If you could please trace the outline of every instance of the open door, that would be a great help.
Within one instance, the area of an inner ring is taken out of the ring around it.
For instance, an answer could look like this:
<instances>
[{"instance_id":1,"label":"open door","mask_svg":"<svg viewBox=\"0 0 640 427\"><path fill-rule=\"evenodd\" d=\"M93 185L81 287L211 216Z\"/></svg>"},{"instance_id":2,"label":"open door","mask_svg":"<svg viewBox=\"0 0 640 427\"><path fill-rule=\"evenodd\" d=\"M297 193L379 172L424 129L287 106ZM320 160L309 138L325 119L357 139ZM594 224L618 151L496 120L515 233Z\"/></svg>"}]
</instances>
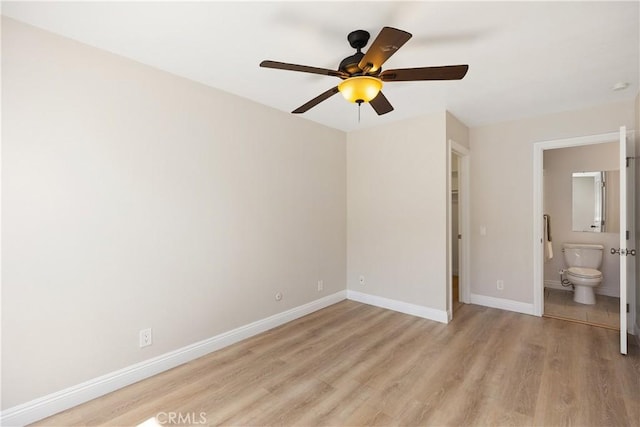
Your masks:
<instances>
[{"instance_id":1,"label":"open door","mask_svg":"<svg viewBox=\"0 0 640 427\"><path fill-rule=\"evenodd\" d=\"M635 194L634 167L634 148L631 138L627 137L626 127L622 126L620 130L620 247L611 249L612 254L618 253L620 257L620 350L621 354L627 354L627 326L628 322L627 305L629 290L635 284L635 259L636 251L633 247L633 242L632 238L635 234L634 212L635 204L634 198Z\"/></svg>"}]
</instances>

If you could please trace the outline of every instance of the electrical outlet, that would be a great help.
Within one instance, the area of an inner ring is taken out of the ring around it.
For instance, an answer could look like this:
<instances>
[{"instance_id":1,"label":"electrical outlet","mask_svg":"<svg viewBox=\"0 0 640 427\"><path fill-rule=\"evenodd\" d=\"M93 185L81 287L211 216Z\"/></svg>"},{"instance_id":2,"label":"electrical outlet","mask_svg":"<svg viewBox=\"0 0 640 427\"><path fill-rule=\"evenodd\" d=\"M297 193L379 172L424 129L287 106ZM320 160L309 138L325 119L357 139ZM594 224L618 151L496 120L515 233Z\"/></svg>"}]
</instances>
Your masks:
<instances>
[{"instance_id":1,"label":"electrical outlet","mask_svg":"<svg viewBox=\"0 0 640 427\"><path fill-rule=\"evenodd\" d=\"M139 344L140 348L144 347L149 346L152 344L152 328L148 328L146 329L140 330L139 337Z\"/></svg>"},{"instance_id":2,"label":"electrical outlet","mask_svg":"<svg viewBox=\"0 0 640 427\"><path fill-rule=\"evenodd\" d=\"M365 277L362 275L360 275L359 278L359 283L362 285L366 284L365 283Z\"/></svg>"},{"instance_id":3,"label":"electrical outlet","mask_svg":"<svg viewBox=\"0 0 640 427\"><path fill-rule=\"evenodd\" d=\"M283 297L283 294L281 292L277 292L275 295L275 300L277 301L281 301Z\"/></svg>"},{"instance_id":4,"label":"electrical outlet","mask_svg":"<svg viewBox=\"0 0 640 427\"><path fill-rule=\"evenodd\" d=\"M504 288L504 281L502 280L497 280L497 289L499 290L503 290Z\"/></svg>"},{"instance_id":5,"label":"electrical outlet","mask_svg":"<svg viewBox=\"0 0 640 427\"><path fill-rule=\"evenodd\" d=\"M323 291L324 287L323 280L318 280L317 285L317 291L319 292Z\"/></svg>"}]
</instances>

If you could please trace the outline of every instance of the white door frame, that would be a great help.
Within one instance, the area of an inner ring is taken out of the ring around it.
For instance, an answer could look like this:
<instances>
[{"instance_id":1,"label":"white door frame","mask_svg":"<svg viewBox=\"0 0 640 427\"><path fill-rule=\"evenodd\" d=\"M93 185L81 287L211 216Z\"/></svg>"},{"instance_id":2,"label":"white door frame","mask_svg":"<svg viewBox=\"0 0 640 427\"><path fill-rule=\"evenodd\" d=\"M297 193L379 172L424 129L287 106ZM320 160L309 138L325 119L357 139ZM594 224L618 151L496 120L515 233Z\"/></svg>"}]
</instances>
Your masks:
<instances>
[{"instance_id":1,"label":"white door frame","mask_svg":"<svg viewBox=\"0 0 640 427\"><path fill-rule=\"evenodd\" d=\"M469 196L470 182L469 178L470 172L470 150L450 138L447 143L447 281L448 297L447 306L448 320L452 319L453 311L452 288L452 223L451 210L452 203L451 166L452 154L458 155L459 159L458 191L459 211L459 234L463 237L459 241L459 262L458 269L460 302L470 303L469 267L470 263L470 211Z\"/></svg>"},{"instance_id":2,"label":"white door frame","mask_svg":"<svg viewBox=\"0 0 640 427\"><path fill-rule=\"evenodd\" d=\"M596 135L537 142L533 143L533 211L534 215L533 222L533 265L534 269L533 274L533 289L534 315L538 316L542 316L544 309L544 274L543 251L543 166L543 155L545 150L560 148L573 147L613 142L619 141L620 137L619 131L609 133Z\"/></svg>"},{"instance_id":3,"label":"white door frame","mask_svg":"<svg viewBox=\"0 0 640 427\"><path fill-rule=\"evenodd\" d=\"M619 252L624 255L620 256L620 281L625 284L625 293L621 288L620 305L620 342L622 354L627 354L627 333L634 334L635 323L636 305L636 294L635 245L636 222L635 205L635 159L635 140L633 131L627 131L626 126L621 126L619 139L620 145L620 201L625 200L626 209L620 209L620 235ZM634 256L629 255L630 250L634 250Z\"/></svg>"}]
</instances>

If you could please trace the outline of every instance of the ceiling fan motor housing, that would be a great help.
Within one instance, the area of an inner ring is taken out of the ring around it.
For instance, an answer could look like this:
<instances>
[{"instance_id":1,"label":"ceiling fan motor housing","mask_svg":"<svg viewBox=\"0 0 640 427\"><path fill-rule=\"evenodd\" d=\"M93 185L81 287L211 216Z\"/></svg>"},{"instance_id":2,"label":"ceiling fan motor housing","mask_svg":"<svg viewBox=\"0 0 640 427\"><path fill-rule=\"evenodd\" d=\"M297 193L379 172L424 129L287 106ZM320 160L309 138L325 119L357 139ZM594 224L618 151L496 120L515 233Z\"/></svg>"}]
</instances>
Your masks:
<instances>
[{"instance_id":1,"label":"ceiling fan motor housing","mask_svg":"<svg viewBox=\"0 0 640 427\"><path fill-rule=\"evenodd\" d=\"M339 70L348 73L350 76L359 75L363 72L358 65L361 60L364 56L364 53L358 52L353 55L349 56L345 58L341 61L339 66Z\"/></svg>"},{"instance_id":2,"label":"ceiling fan motor housing","mask_svg":"<svg viewBox=\"0 0 640 427\"><path fill-rule=\"evenodd\" d=\"M365 47L369 40L370 36L369 32L362 30L355 30L348 34L347 38L351 47L357 50L356 54L346 57L341 61L338 70L345 72L351 76L366 75L364 74L374 75L378 75L381 70L377 70L376 73L364 73L362 69L358 66L365 54L361 52L361 49Z\"/></svg>"}]
</instances>

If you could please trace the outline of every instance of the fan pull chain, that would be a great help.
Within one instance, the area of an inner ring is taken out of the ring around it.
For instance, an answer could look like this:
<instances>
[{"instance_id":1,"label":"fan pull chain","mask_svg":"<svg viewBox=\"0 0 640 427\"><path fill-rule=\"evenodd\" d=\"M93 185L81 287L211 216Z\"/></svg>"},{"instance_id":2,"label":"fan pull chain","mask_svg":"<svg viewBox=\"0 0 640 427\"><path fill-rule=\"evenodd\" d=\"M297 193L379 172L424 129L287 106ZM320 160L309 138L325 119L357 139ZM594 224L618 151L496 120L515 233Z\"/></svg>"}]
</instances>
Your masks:
<instances>
[{"instance_id":1,"label":"fan pull chain","mask_svg":"<svg viewBox=\"0 0 640 427\"><path fill-rule=\"evenodd\" d=\"M358 105L358 123L360 123L361 115L361 106L363 102L362 100L357 100L359 101L356 101Z\"/></svg>"}]
</instances>

